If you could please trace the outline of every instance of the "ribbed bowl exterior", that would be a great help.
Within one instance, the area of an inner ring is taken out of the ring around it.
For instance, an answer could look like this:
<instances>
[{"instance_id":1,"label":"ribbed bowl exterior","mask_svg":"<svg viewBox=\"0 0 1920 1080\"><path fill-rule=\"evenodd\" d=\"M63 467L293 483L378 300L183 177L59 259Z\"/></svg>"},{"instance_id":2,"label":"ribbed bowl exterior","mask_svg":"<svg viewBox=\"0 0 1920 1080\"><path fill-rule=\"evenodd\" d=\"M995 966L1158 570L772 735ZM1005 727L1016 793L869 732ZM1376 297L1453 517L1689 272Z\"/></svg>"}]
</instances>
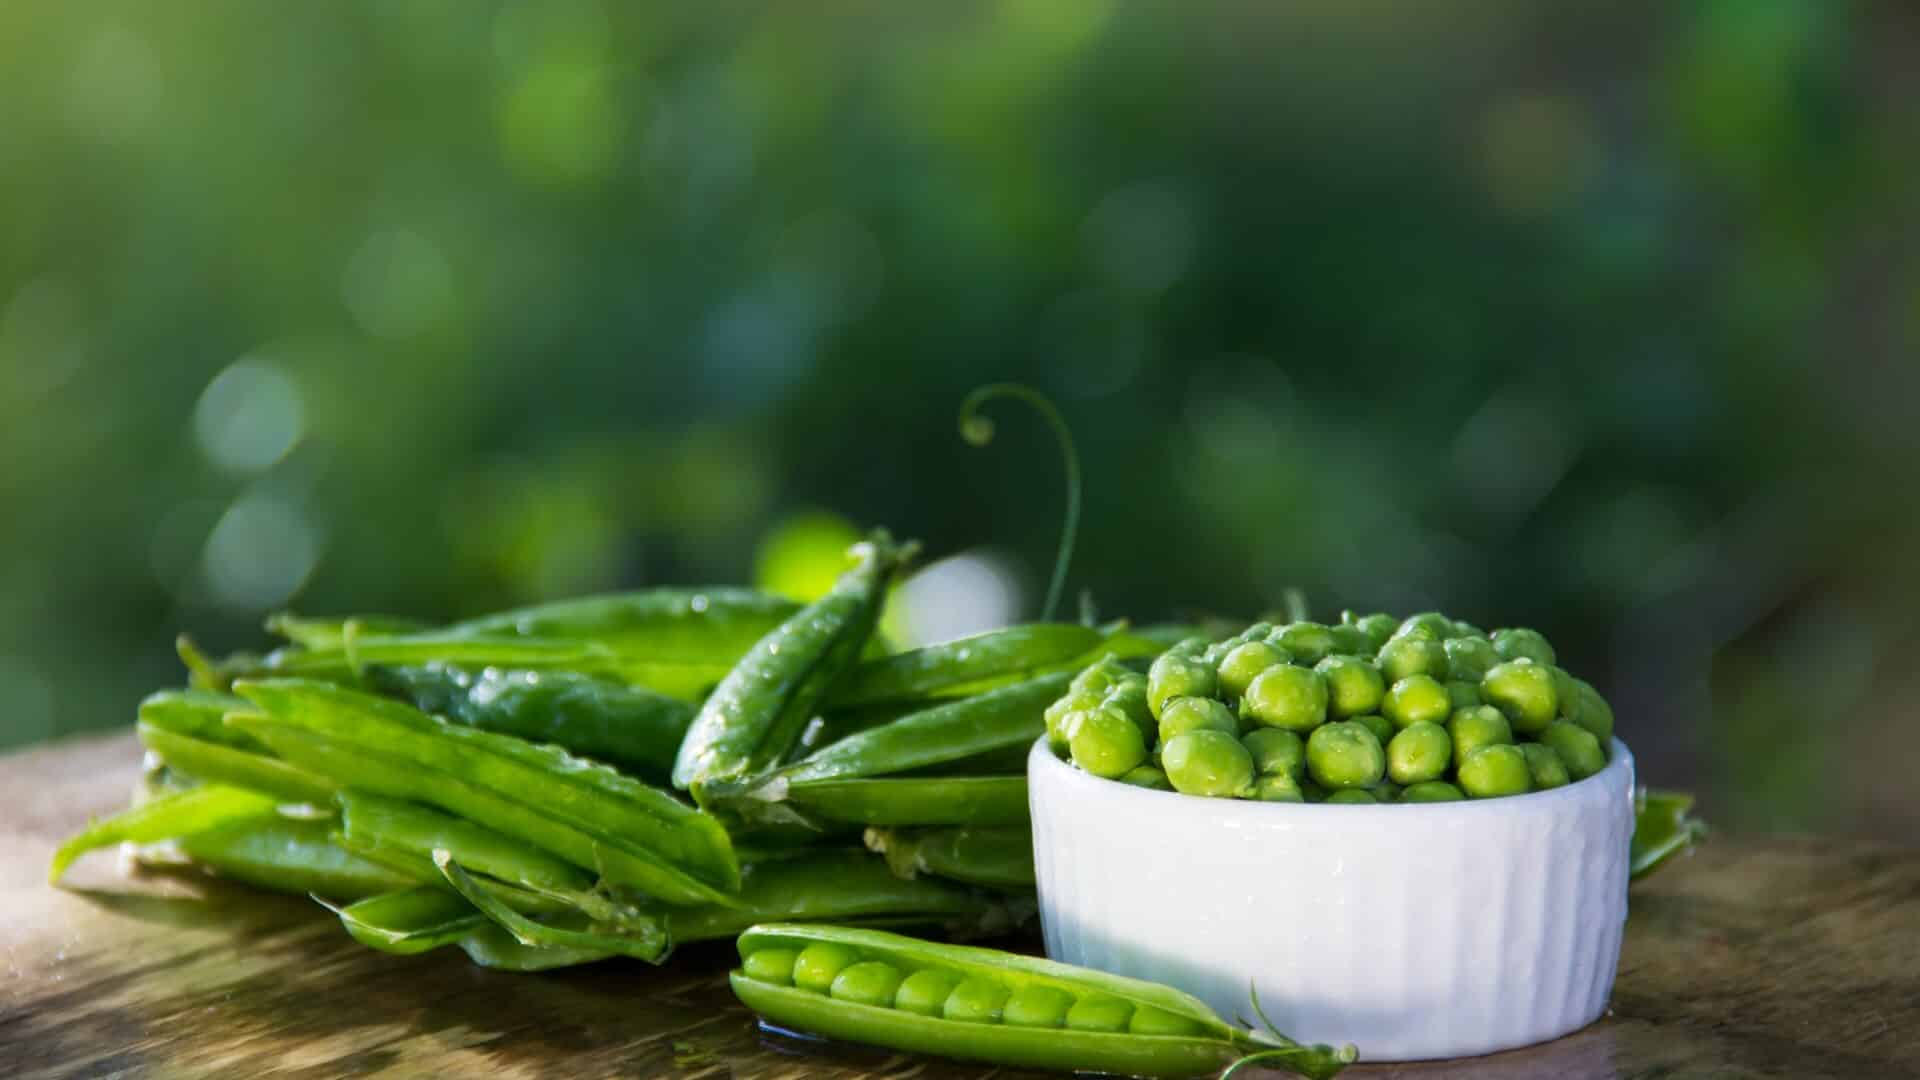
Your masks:
<instances>
[{"instance_id":1,"label":"ribbed bowl exterior","mask_svg":"<svg viewBox=\"0 0 1920 1080\"><path fill-rule=\"evenodd\" d=\"M1200 798L1142 789L1093 777L1057 759L1041 739L1029 757L1029 777L1038 885L1047 952L1055 959L1168 984L1202 997L1228 1020L1254 1021L1251 990L1279 1030L1302 1042L1355 1043L1365 1061L1408 1061L1484 1054L1554 1039L1594 1021L1604 1011L1616 972L1626 909L1629 847L1633 825L1633 758L1617 739L1609 766L1597 776L1552 791L1484 801L1376 806L1286 804Z\"/></svg>"}]
</instances>

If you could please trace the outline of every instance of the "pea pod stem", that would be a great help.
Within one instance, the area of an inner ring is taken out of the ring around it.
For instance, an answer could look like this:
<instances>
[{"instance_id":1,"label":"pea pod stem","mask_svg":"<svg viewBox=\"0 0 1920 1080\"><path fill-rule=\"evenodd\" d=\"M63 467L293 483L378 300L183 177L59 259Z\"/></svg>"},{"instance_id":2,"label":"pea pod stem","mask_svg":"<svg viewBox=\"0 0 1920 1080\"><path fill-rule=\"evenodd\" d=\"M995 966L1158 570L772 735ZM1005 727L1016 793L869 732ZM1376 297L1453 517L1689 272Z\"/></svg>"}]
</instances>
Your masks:
<instances>
[{"instance_id":1,"label":"pea pod stem","mask_svg":"<svg viewBox=\"0 0 1920 1080\"><path fill-rule=\"evenodd\" d=\"M888 583L918 546L896 543L882 530L852 549L857 564L841 576L827 595L792 616L754 644L708 698L680 746L673 772L674 785L689 790L703 806L736 785L747 783L778 766L797 743L833 687L863 651L876 625Z\"/></svg>"},{"instance_id":2,"label":"pea pod stem","mask_svg":"<svg viewBox=\"0 0 1920 1080\"><path fill-rule=\"evenodd\" d=\"M992 441L995 431L993 421L979 411L990 400L1004 397L1022 401L1039 414L1051 429L1059 445L1065 467L1066 505L1060 540L1041 615L1043 621L1051 620L1056 612L1076 542L1081 508L1081 468L1076 446L1070 430L1062 416L1049 399L1031 387L1011 382L988 384L974 389L963 400L959 413L959 429L964 439L973 446L984 447Z\"/></svg>"}]
</instances>

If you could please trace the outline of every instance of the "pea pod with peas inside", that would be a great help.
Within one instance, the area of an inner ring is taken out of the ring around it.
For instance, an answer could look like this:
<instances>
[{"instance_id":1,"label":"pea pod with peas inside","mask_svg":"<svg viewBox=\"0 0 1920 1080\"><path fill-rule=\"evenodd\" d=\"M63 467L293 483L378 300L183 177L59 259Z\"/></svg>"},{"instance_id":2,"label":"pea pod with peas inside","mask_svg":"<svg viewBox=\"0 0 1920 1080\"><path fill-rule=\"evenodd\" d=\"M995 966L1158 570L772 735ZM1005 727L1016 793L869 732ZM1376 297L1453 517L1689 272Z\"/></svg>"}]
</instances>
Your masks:
<instances>
[{"instance_id":1,"label":"pea pod with peas inside","mask_svg":"<svg viewBox=\"0 0 1920 1080\"><path fill-rule=\"evenodd\" d=\"M1197 998L1157 984L997 950L932 943L883 931L772 923L747 930L737 942L742 964L729 977L736 996L773 1026L899 1050L1016 1067L1157 1077L1183 1077L1212 1073L1243 1060L1279 1066L1310 1077L1331 1077L1356 1057L1352 1049L1297 1045L1274 1033L1269 1043L1224 1022Z\"/></svg>"}]
</instances>

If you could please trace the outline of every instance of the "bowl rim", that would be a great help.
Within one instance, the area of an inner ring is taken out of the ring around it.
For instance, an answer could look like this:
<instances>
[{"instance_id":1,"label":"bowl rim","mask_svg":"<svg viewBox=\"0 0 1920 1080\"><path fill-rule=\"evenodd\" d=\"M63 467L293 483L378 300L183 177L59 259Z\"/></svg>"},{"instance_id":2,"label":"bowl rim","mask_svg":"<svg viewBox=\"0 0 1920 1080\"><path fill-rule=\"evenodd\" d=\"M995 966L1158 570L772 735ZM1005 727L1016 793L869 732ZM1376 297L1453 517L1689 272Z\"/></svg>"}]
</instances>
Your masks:
<instances>
[{"instance_id":1,"label":"bowl rim","mask_svg":"<svg viewBox=\"0 0 1920 1080\"><path fill-rule=\"evenodd\" d=\"M1031 791L1038 792L1042 779L1080 793L1085 797L1133 803L1141 811L1174 809L1173 805L1155 800L1177 799L1193 807L1212 806L1211 812L1236 819L1325 823L1331 818L1353 822L1378 820L1381 815L1401 819L1413 814L1471 819L1517 812L1548 813L1617 785L1621 776L1633 775L1634 757L1625 743L1617 737L1610 738L1609 764L1599 773L1554 789L1493 798L1428 803L1348 804L1299 803L1213 798L1134 786L1090 774L1057 757L1044 734L1035 741L1029 754L1027 772ZM1634 795L1629 783L1628 796Z\"/></svg>"}]
</instances>

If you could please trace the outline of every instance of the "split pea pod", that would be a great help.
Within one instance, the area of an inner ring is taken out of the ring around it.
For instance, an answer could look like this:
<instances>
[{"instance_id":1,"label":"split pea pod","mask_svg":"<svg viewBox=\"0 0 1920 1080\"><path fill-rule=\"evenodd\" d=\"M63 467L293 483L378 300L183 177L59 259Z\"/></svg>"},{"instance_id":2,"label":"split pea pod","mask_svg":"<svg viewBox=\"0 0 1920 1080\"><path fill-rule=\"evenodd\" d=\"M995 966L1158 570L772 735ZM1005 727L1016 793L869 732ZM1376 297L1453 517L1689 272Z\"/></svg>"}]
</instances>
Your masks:
<instances>
[{"instance_id":1,"label":"split pea pod","mask_svg":"<svg viewBox=\"0 0 1920 1080\"><path fill-rule=\"evenodd\" d=\"M925 829L868 829L864 835L867 848L883 855L889 868L899 876L915 880L926 874L987 887L1010 890L1034 888L1036 882L1031 829L1022 827L952 827Z\"/></svg>"},{"instance_id":2,"label":"split pea pod","mask_svg":"<svg viewBox=\"0 0 1920 1080\"><path fill-rule=\"evenodd\" d=\"M624 955L654 963L663 962L672 947L662 922L656 919L628 919L610 925L575 914L563 914L554 922L541 922L521 913L461 867L445 849L434 851L432 861L459 895L521 944L533 948L556 948L605 952L611 955Z\"/></svg>"},{"instance_id":3,"label":"split pea pod","mask_svg":"<svg viewBox=\"0 0 1920 1080\"><path fill-rule=\"evenodd\" d=\"M324 779L277 758L263 743L224 723L226 713L250 707L245 700L225 693L200 690L168 691L152 694L140 705L137 730L141 743L175 773L207 783L223 784L263 793L291 803L323 804L329 800L335 788Z\"/></svg>"},{"instance_id":4,"label":"split pea pod","mask_svg":"<svg viewBox=\"0 0 1920 1080\"><path fill-rule=\"evenodd\" d=\"M739 883L738 866L728 837L718 821L643 783L555 748L439 721L407 705L333 685L301 679L241 683L235 688L262 712L229 716L227 721L267 743L282 757L343 787L360 787L378 795L427 803L600 873L611 883L631 886L669 903L723 902Z\"/></svg>"},{"instance_id":5,"label":"split pea pod","mask_svg":"<svg viewBox=\"0 0 1920 1080\"><path fill-rule=\"evenodd\" d=\"M1352 1048L1304 1047L1275 1034L1278 1045L1259 1041L1219 1019L1202 1001L1166 986L1026 956L982 948L936 944L882 931L771 923L750 929L739 938L740 967L730 974L731 987L742 1002L773 1024L794 1030L900 1050L1016 1067L1179 1078L1213 1073L1245 1058L1280 1066L1311 1077L1330 1077L1354 1059Z\"/></svg>"},{"instance_id":6,"label":"split pea pod","mask_svg":"<svg viewBox=\"0 0 1920 1080\"><path fill-rule=\"evenodd\" d=\"M611 954L601 950L528 947L520 943L450 889L422 886L372 896L343 907L324 905L338 917L350 936L365 946L394 955L413 955L444 946L459 946L476 965L499 970L533 972L597 961Z\"/></svg>"},{"instance_id":7,"label":"split pea pod","mask_svg":"<svg viewBox=\"0 0 1920 1080\"><path fill-rule=\"evenodd\" d=\"M752 780L778 766L797 742L831 690L864 649L877 622L888 584L916 546L896 543L882 530L852 549L857 564L841 576L826 596L798 612L756 642L707 699L680 746L673 772L674 785L689 790L703 806L719 793Z\"/></svg>"},{"instance_id":8,"label":"split pea pod","mask_svg":"<svg viewBox=\"0 0 1920 1080\"><path fill-rule=\"evenodd\" d=\"M565 670L533 671L489 667L476 671L437 663L428 665L370 668L366 675L371 688L409 703L421 710L470 727L555 745L649 779L665 779L696 709L690 703L639 686Z\"/></svg>"},{"instance_id":9,"label":"split pea pod","mask_svg":"<svg viewBox=\"0 0 1920 1080\"><path fill-rule=\"evenodd\" d=\"M1126 632L1124 625L1102 628L1066 623L1034 623L1005 628L869 660L857 665L833 692L833 704L838 707L913 701L933 697L962 697L1058 670L1078 670L1109 651L1124 659L1152 655L1161 650L1157 642Z\"/></svg>"}]
</instances>

